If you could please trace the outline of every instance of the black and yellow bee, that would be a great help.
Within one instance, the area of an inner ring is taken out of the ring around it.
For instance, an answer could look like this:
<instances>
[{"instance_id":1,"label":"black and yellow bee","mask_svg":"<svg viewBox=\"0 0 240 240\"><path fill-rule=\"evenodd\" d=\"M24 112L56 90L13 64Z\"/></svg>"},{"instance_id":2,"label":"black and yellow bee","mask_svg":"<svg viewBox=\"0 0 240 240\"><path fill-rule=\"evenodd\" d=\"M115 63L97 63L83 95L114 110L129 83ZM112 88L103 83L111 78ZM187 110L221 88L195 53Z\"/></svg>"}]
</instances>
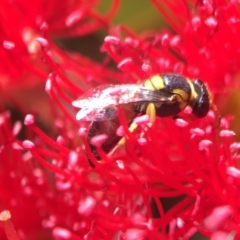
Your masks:
<instances>
[{"instance_id":1,"label":"black and yellow bee","mask_svg":"<svg viewBox=\"0 0 240 240\"><path fill-rule=\"evenodd\" d=\"M206 116L212 104L212 100L211 95L206 85L199 79L190 80L180 75L169 73L171 74L166 74L156 75L148 79L142 84L130 84L108 85L102 85L90 90L84 94L77 100L73 102L73 106L81 108L76 117L79 121L87 121L91 122L87 133L87 141L89 142L92 137L102 134L106 134L108 137L106 141L102 144L102 148L107 154L117 143L122 138L116 135L116 131L120 124L118 114L117 106L121 105L129 126L138 114L145 114L150 104L154 105L156 116L162 117L177 116L186 106L190 106L192 109L192 114L199 118ZM99 161L100 157L95 146L89 143L93 154Z\"/></svg>"}]
</instances>

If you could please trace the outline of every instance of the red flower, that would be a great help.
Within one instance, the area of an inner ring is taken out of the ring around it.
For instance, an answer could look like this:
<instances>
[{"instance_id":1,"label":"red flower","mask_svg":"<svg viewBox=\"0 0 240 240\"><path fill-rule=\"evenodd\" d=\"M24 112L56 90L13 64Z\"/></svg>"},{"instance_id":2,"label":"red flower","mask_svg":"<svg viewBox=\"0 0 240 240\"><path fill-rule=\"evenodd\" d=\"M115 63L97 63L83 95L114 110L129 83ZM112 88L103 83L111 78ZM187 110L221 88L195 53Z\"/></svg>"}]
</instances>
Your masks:
<instances>
[{"instance_id":1,"label":"red flower","mask_svg":"<svg viewBox=\"0 0 240 240\"><path fill-rule=\"evenodd\" d=\"M234 80L234 78L239 71L240 61L240 50L239 45L236 40L236 36L240 30L239 13L238 9L239 5L237 2L231 1L214 0L212 1L199 1L191 8L187 6L193 3L192 1L175 1L172 5L168 4L164 5L167 9L164 10L163 3L157 0L151 0L154 4L164 16L168 19L171 26L179 36L179 43L177 42L172 48L173 50L181 49L180 56L185 62L184 72L189 75L193 76L197 76L205 79L214 90L223 92L222 90L223 86ZM170 16L169 12L176 13Z\"/></svg>"},{"instance_id":2,"label":"red flower","mask_svg":"<svg viewBox=\"0 0 240 240\"><path fill-rule=\"evenodd\" d=\"M62 131L62 135L58 137L56 143L35 126L32 116L26 116L25 122L40 138L37 145L29 141L22 142L22 147L26 149L46 168L56 173L56 185L57 191L52 199L48 198L46 208L55 216L45 220L47 228L51 228L53 234L56 238L62 234L86 237L111 239L116 236L132 239L136 236L140 239L145 237L175 239L181 237L188 238L198 231L207 236L234 233L237 237L240 233L238 229L238 200L238 181L239 171L237 167L239 144L234 142L234 133L226 129L228 124L226 119L222 120L223 130L218 133L209 124L213 119L210 113L205 121L194 121L188 124L185 120L158 119L152 127L147 127L147 120L135 120L140 125L132 135L125 128L126 144L126 152L118 151L112 156L105 157L100 161L91 158L96 168L91 168L85 156L84 147L80 147L72 134L66 132L64 122L58 122L58 128ZM164 212L162 204L163 198L170 198L181 196L182 200ZM154 214L151 209L151 201L155 202L161 218L154 218ZM92 155L87 144L85 144L87 154ZM57 210L54 206L56 201L62 208ZM124 118L120 117L124 127ZM52 159L51 163L47 162L48 158Z\"/></svg>"},{"instance_id":3,"label":"red flower","mask_svg":"<svg viewBox=\"0 0 240 240\"><path fill-rule=\"evenodd\" d=\"M36 232L41 221L43 227L48 230L55 239L169 239L188 239L198 232L213 239L223 239L230 235L240 239L238 208L239 204L239 172L238 165L240 144L235 141L235 133L229 129L230 118L223 118L218 129L214 128L217 115L212 110L202 119L192 120L191 111L187 107L178 119L166 118L157 118L154 123L150 124L151 117L144 116L134 119L135 131L131 132L123 111L123 105L117 108L119 119L117 134L126 138L124 147L120 144L112 151L104 151L100 146L112 137L107 131L88 140L88 123L82 123L75 120L71 103L89 87L114 81L114 83L134 83L160 73L175 72L194 78L202 77L212 89L220 91L226 75L231 81L236 73L238 62L238 46L235 40L228 37L227 41L233 41L233 49L224 48L220 55L225 55L225 64L218 59L216 42L220 33L227 32L232 36L238 24L231 21L228 26L221 21L214 26L212 16L216 18L225 10L228 16L235 16L230 9L238 5L222 2L210 4L200 2L193 10L179 6L179 10L184 10L182 15L177 15L185 27L181 30L177 21L173 25L178 32L177 36L167 31L140 37L133 34L124 27L110 29L111 36L106 37L102 48L116 63L121 72L109 70L107 58L103 64L97 64L85 58L77 56L71 61L69 57L57 49L45 39L37 38L41 45L44 60L52 69L46 84L46 90L53 102L59 109L52 113L55 118L56 137L50 137L38 127L32 115L27 115L24 122L27 129L25 140L19 141L8 126L3 129L1 159L13 159L22 167L29 167L29 172L20 171L17 164L9 166L9 161L4 161L2 177L11 187L14 196L6 191L6 184L2 186L2 191L7 193L2 200L2 210L10 209L16 229L26 235L32 230ZM21 206L26 207L25 202L35 214L26 217L32 225L22 222ZM101 159L97 159L88 143L95 145ZM163 200L169 201L178 198L177 203L166 207ZM112 121L105 121L99 128L111 127ZM23 186L19 186L19 178L28 175ZM59 62L53 61L51 51L59 55ZM173 13L177 14L175 5L168 3ZM200 21L197 30L193 28L195 21ZM11 169L14 177L5 176ZM122 29L127 36L124 40L121 36ZM158 2L154 0L155 6L160 7ZM221 44L226 43L224 39L220 38ZM79 81L77 85L75 76ZM36 160L42 165L37 165Z\"/></svg>"},{"instance_id":4,"label":"red flower","mask_svg":"<svg viewBox=\"0 0 240 240\"><path fill-rule=\"evenodd\" d=\"M30 86L37 82L30 77L34 76L44 80L47 68L40 60L39 44L34 39L43 35L49 37L50 42L52 38L61 37L69 37L83 35L91 33L102 27L107 27L109 21L114 15L118 5L118 1L115 1L108 14L101 16L94 9L99 1L94 0L90 1L82 0L65 1L59 5L59 1L36 1L28 2L19 0L13 1L2 0L0 4L1 11L0 18L0 40L2 45L0 49L1 63L0 69L1 75L1 88Z\"/></svg>"},{"instance_id":5,"label":"red flower","mask_svg":"<svg viewBox=\"0 0 240 240\"><path fill-rule=\"evenodd\" d=\"M111 33L112 37L107 37L103 46L103 50L107 52L117 63L119 68L123 71L132 71L141 79L148 77L160 72L173 72L194 78L199 78L204 80L214 92L219 92L223 93L226 85L230 82L234 83L234 78L239 73L240 65L240 47L237 38L240 28L239 4L234 1L223 1L219 0L207 1L196 1L186 0L168 1L152 0L153 3L172 28L172 30L162 30L157 33L137 36L124 28L113 29ZM128 36L123 39L121 36L121 32Z\"/></svg>"},{"instance_id":6,"label":"red flower","mask_svg":"<svg viewBox=\"0 0 240 240\"><path fill-rule=\"evenodd\" d=\"M50 187L48 177L49 174L37 164L32 162L30 154L20 147L20 146L17 142L17 138L23 130L20 122L16 122L12 126L9 112L2 112L0 116L1 121L0 132L0 142L1 146L0 155L1 160L0 183L1 198L0 203L0 211L9 210L12 215L12 220L17 227L18 235L22 238L30 237L36 239L38 234L40 235L39 226L41 225L42 217L47 215L46 208L45 209L47 197L52 191ZM0 237L5 239L3 231L1 228ZM8 234L9 239L15 239L13 233L11 238ZM41 191L45 192L44 199ZM7 223L5 227L9 227ZM44 234L42 230L42 234Z\"/></svg>"}]
</instances>

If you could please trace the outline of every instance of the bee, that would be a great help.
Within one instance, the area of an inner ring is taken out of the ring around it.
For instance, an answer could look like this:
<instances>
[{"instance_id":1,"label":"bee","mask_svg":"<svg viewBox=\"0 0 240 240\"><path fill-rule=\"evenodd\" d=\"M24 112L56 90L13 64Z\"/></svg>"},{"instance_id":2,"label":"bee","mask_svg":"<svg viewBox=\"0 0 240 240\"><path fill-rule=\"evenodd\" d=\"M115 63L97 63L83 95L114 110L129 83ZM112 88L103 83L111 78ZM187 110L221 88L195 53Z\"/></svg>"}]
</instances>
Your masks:
<instances>
[{"instance_id":1,"label":"bee","mask_svg":"<svg viewBox=\"0 0 240 240\"><path fill-rule=\"evenodd\" d=\"M205 83L198 79L190 80L181 75L169 73L167 74L156 75L146 80L141 84L125 84L113 85L109 84L105 85L101 85L88 91L71 104L76 107L81 108L76 117L77 120L90 122L89 128L86 137L93 155L99 160L101 160L96 148L90 141L94 136L106 134L108 137L102 145L102 149L107 153L116 145L121 138L116 135L116 131L120 125L117 108L120 104L123 111L129 127L137 115L142 114L146 114L148 108L150 104L154 105L156 117L175 117L189 105L192 109L192 114L199 118L206 116L212 104L212 97Z\"/></svg>"}]
</instances>

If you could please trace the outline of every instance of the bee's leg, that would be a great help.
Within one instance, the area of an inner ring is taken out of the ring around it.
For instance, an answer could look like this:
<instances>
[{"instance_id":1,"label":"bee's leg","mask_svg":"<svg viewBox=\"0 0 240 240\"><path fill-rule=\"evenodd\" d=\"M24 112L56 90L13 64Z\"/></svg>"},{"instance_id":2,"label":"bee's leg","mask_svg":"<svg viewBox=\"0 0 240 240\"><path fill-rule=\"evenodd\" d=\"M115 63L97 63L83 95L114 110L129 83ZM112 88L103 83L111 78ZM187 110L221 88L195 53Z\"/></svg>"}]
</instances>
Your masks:
<instances>
[{"instance_id":1,"label":"bee's leg","mask_svg":"<svg viewBox=\"0 0 240 240\"><path fill-rule=\"evenodd\" d=\"M150 119L149 126L153 126L152 125L154 122L156 118L156 111L155 107L153 103L149 103L146 109L146 114L148 115ZM125 137L121 138L120 140L114 148L110 151L108 155L111 156L119 149L123 146L125 145L125 141L126 141ZM134 131L138 126L138 124L136 123L132 123L129 128L129 132L134 132Z\"/></svg>"},{"instance_id":2,"label":"bee's leg","mask_svg":"<svg viewBox=\"0 0 240 240\"><path fill-rule=\"evenodd\" d=\"M154 104L153 103L149 103L146 110L146 115L148 115L150 119L150 126L155 122L156 118L156 109Z\"/></svg>"},{"instance_id":3,"label":"bee's leg","mask_svg":"<svg viewBox=\"0 0 240 240\"><path fill-rule=\"evenodd\" d=\"M125 141L126 141L125 137L122 137L115 146L108 154L110 156L111 156L119 149L123 146L125 145ZM138 125L136 123L132 123L129 128L129 132L133 132L137 127Z\"/></svg>"}]
</instances>

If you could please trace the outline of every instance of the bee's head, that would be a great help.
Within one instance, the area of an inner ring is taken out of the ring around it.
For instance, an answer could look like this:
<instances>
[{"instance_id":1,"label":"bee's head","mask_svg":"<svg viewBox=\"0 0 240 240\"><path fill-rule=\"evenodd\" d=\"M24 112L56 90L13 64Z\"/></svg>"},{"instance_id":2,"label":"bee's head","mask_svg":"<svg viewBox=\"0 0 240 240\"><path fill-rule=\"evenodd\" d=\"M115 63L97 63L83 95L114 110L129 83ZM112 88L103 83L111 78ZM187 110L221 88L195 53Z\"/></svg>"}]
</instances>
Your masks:
<instances>
[{"instance_id":1,"label":"bee's head","mask_svg":"<svg viewBox=\"0 0 240 240\"><path fill-rule=\"evenodd\" d=\"M211 96L211 95L207 87L201 80L197 79L192 81L194 87L195 93L196 91L196 96L193 100L190 105L192 108L192 112L196 117L201 118L205 116L208 112L210 108L212 99Z\"/></svg>"}]
</instances>

